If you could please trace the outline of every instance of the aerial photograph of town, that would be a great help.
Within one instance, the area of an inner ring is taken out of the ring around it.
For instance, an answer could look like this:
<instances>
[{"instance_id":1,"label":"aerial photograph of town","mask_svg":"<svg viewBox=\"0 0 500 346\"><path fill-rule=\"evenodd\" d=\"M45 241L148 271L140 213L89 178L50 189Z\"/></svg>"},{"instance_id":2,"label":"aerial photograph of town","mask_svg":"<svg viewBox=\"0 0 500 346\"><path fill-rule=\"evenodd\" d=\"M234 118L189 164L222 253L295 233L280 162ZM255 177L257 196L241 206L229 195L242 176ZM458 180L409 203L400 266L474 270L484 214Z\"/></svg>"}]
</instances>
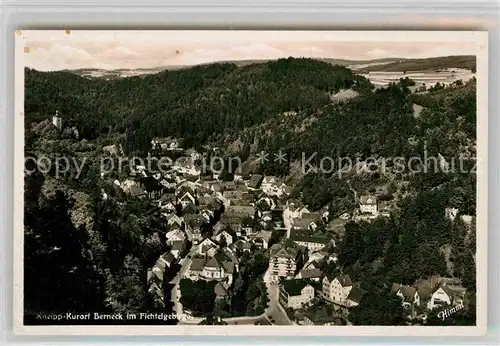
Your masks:
<instances>
[{"instance_id":1,"label":"aerial photograph of town","mask_svg":"<svg viewBox=\"0 0 500 346\"><path fill-rule=\"evenodd\" d=\"M307 39L296 33L290 36L242 32L148 32L64 30L17 31L23 40L24 78L24 176L23 311L25 325L162 325L341 326L476 326L476 49L466 43L440 42L340 42L326 32Z\"/></svg>"}]
</instances>

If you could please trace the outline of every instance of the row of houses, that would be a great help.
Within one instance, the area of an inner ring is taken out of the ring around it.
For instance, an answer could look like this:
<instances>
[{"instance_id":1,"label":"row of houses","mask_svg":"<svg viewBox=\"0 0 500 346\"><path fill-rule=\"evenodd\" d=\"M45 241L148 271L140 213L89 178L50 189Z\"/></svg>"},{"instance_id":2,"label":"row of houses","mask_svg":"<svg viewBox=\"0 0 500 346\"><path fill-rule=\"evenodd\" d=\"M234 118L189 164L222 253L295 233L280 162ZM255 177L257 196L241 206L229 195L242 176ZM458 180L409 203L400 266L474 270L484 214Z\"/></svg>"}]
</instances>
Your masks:
<instances>
[{"instance_id":1,"label":"row of houses","mask_svg":"<svg viewBox=\"0 0 500 346\"><path fill-rule=\"evenodd\" d=\"M402 299L402 304L405 308L422 307L429 310L449 305L463 305L466 293L465 287L461 284L461 280L457 278L444 278L439 276L435 276L428 279L419 279L412 286L393 283L391 289L391 293L396 295Z\"/></svg>"},{"instance_id":2,"label":"row of houses","mask_svg":"<svg viewBox=\"0 0 500 346\"><path fill-rule=\"evenodd\" d=\"M324 276L321 281L307 278L281 280L279 287L279 303L286 309L300 310L304 311L312 307L316 302L321 301L325 304L339 309L344 308L348 308L359 305L362 297L365 291L351 281L349 275L339 275L334 277L328 276Z\"/></svg>"}]
</instances>

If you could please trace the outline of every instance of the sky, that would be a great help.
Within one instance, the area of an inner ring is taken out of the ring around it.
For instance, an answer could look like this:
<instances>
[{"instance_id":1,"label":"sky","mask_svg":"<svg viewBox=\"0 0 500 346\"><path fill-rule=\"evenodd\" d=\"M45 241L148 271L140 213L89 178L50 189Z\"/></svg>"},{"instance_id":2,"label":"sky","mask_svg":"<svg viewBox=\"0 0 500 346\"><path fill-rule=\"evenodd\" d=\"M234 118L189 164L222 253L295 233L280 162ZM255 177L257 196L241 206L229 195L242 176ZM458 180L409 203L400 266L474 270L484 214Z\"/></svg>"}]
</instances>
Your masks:
<instances>
[{"instance_id":1,"label":"sky","mask_svg":"<svg viewBox=\"0 0 500 346\"><path fill-rule=\"evenodd\" d=\"M166 66L193 65L218 61L275 59L285 57L335 58L353 60L368 60L382 58L419 58L454 55L476 55L478 47L470 35L448 32L432 33L405 32L379 33L374 32L284 31L139 31L83 30L32 30L17 32L17 37L24 46L24 61L26 66L44 71L83 68L120 69L148 68Z\"/></svg>"}]
</instances>

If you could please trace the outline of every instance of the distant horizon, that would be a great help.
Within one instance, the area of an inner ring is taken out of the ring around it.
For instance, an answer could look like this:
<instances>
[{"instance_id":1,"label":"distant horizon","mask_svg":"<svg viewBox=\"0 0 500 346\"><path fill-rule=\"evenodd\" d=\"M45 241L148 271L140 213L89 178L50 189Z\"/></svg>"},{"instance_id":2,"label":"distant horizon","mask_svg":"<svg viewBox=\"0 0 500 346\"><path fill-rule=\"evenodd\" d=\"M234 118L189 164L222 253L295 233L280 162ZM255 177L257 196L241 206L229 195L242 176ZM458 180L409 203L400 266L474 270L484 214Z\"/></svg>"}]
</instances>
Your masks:
<instances>
[{"instance_id":1,"label":"distant horizon","mask_svg":"<svg viewBox=\"0 0 500 346\"><path fill-rule=\"evenodd\" d=\"M379 59L419 59L450 56L477 55L478 49L472 35L463 37L447 32L428 32L422 33L400 32L292 31L237 31L225 30L201 31L185 31L159 30L155 31L73 30L28 30L16 32L25 50L25 66L41 71L89 69L116 70L121 69L149 69L163 67L180 67L228 61L259 60L271 60L288 57L306 57L316 59L333 59L353 61L371 61Z\"/></svg>"},{"instance_id":2,"label":"distant horizon","mask_svg":"<svg viewBox=\"0 0 500 346\"><path fill-rule=\"evenodd\" d=\"M268 61L275 61L281 59L295 58L296 59L309 59L325 61L331 60L334 61L342 61L348 63L344 66L361 65L380 62L382 66L385 60L389 64L394 61L421 60L454 57L473 57L473 54L459 54L455 55L447 55L424 57L425 58L415 57L386 57L376 58L368 60L364 59L357 60L331 57L319 57L297 56L287 56L265 59L249 59L227 60L221 60L205 62L195 64L175 65L165 65L146 67L113 68L87 67L70 68L51 70L42 70L28 66L25 67L38 71L43 72L74 71L90 71L94 70L113 71L144 70L167 69L174 68L179 69L213 64L232 63L246 63L249 65L255 63L264 63Z\"/></svg>"}]
</instances>

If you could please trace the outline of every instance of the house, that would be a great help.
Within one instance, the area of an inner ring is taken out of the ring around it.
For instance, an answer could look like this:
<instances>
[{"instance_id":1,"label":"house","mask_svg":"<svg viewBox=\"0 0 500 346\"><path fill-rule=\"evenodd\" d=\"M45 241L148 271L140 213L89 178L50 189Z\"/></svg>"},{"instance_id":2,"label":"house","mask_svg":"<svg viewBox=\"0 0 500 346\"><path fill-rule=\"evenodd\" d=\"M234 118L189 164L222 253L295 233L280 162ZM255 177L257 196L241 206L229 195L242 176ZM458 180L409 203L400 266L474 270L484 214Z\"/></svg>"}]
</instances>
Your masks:
<instances>
[{"instance_id":1,"label":"house","mask_svg":"<svg viewBox=\"0 0 500 346\"><path fill-rule=\"evenodd\" d=\"M311 254L309 254L307 262L304 264L304 268L302 269L314 269L319 267L319 263L327 256L327 253L321 252L315 252Z\"/></svg>"},{"instance_id":2,"label":"house","mask_svg":"<svg viewBox=\"0 0 500 346\"><path fill-rule=\"evenodd\" d=\"M205 265L206 261L207 260L203 257L193 257L191 263L188 273L190 273L188 275L190 279L195 281L199 279Z\"/></svg>"},{"instance_id":3,"label":"house","mask_svg":"<svg viewBox=\"0 0 500 346\"><path fill-rule=\"evenodd\" d=\"M232 284L234 269L235 271L235 264L227 255L223 253L219 253L208 260L205 264L201 273L200 278L209 281L213 280L222 281L226 282L227 288Z\"/></svg>"},{"instance_id":4,"label":"house","mask_svg":"<svg viewBox=\"0 0 500 346\"><path fill-rule=\"evenodd\" d=\"M267 197L268 196L263 196L259 198L255 204L259 207L260 210L272 210L276 208L276 204L273 198Z\"/></svg>"},{"instance_id":5,"label":"house","mask_svg":"<svg viewBox=\"0 0 500 346\"><path fill-rule=\"evenodd\" d=\"M184 208L189 204L196 204L196 199L193 194L189 191L186 191L178 200L178 201L182 206Z\"/></svg>"},{"instance_id":6,"label":"house","mask_svg":"<svg viewBox=\"0 0 500 346\"><path fill-rule=\"evenodd\" d=\"M465 299L466 289L462 285L460 279L454 278L447 278L436 275L431 277L428 279L418 279L413 286L417 291L418 293L420 304L425 306L431 310L439 306L448 304L453 305L463 304Z\"/></svg>"},{"instance_id":7,"label":"house","mask_svg":"<svg viewBox=\"0 0 500 346\"><path fill-rule=\"evenodd\" d=\"M175 261L175 260L174 256L170 253L164 253L164 254L160 256L155 264L151 269L151 273L160 281L163 281L163 277L166 270L166 268L170 268Z\"/></svg>"},{"instance_id":8,"label":"house","mask_svg":"<svg viewBox=\"0 0 500 346\"><path fill-rule=\"evenodd\" d=\"M221 196L219 197L224 205L226 207L227 207L232 204L234 204L234 201L242 199L245 192L238 190L234 190L236 191L223 191Z\"/></svg>"},{"instance_id":9,"label":"house","mask_svg":"<svg viewBox=\"0 0 500 346\"><path fill-rule=\"evenodd\" d=\"M291 229L293 224L294 219L300 218L304 213L309 213L310 211L306 208L308 207L303 205L298 201L288 200L286 203L285 207L283 210L283 217L284 225L286 229Z\"/></svg>"},{"instance_id":10,"label":"house","mask_svg":"<svg viewBox=\"0 0 500 346\"><path fill-rule=\"evenodd\" d=\"M294 219L292 219L292 228L301 229L305 229L316 230L322 221L322 218L320 213L310 213L302 212L300 216Z\"/></svg>"},{"instance_id":11,"label":"house","mask_svg":"<svg viewBox=\"0 0 500 346\"><path fill-rule=\"evenodd\" d=\"M218 248L218 244L217 244L212 240L209 238L205 238L204 240L200 242L198 248L197 253L201 255L207 255L207 253L210 249L214 248L216 249ZM209 251L212 253L213 253L213 251Z\"/></svg>"},{"instance_id":12,"label":"house","mask_svg":"<svg viewBox=\"0 0 500 346\"><path fill-rule=\"evenodd\" d=\"M156 303L161 306L165 306L164 299L164 293L162 288L162 284L167 268L170 268L175 262L174 256L170 253L165 253L161 255L153 267L148 269L147 274L147 278L148 292Z\"/></svg>"},{"instance_id":13,"label":"house","mask_svg":"<svg viewBox=\"0 0 500 346\"><path fill-rule=\"evenodd\" d=\"M427 308L431 310L437 307L440 307L444 305L453 305L453 297L454 295L452 290L445 285L440 284L435 286L431 293L428 303Z\"/></svg>"},{"instance_id":14,"label":"house","mask_svg":"<svg viewBox=\"0 0 500 346\"><path fill-rule=\"evenodd\" d=\"M184 218L186 226L186 232L191 235L192 240L194 244L198 244L199 241L201 241L202 235L202 226L204 225L205 221L200 215L196 214L187 214Z\"/></svg>"},{"instance_id":15,"label":"house","mask_svg":"<svg viewBox=\"0 0 500 346\"><path fill-rule=\"evenodd\" d=\"M260 231L252 237L251 241L258 247L266 249L268 248L272 233L271 231Z\"/></svg>"},{"instance_id":16,"label":"house","mask_svg":"<svg viewBox=\"0 0 500 346\"><path fill-rule=\"evenodd\" d=\"M346 299L346 306L348 307L352 307L357 306L360 304L363 294L367 292L365 291L360 288L356 286L353 286L348 295Z\"/></svg>"},{"instance_id":17,"label":"house","mask_svg":"<svg viewBox=\"0 0 500 346\"><path fill-rule=\"evenodd\" d=\"M167 219L167 224L170 226L174 226L174 225L180 228L182 228L184 224L184 220L183 218L176 215L176 214L170 213L172 214L163 214Z\"/></svg>"},{"instance_id":18,"label":"house","mask_svg":"<svg viewBox=\"0 0 500 346\"><path fill-rule=\"evenodd\" d=\"M330 304L322 304L309 307L304 313L304 325L319 325L326 326L341 325L345 325L345 323L339 315Z\"/></svg>"},{"instance_id":19,"label":"house","mask_svg":"<svg viewBox=\"0 0 500 346\"><path fill-rule=\"evenodd\" d=\"M297 244L305 247L311 252L315 252L320 250L324 248L331 240L330 236L319 231L315 232L305 229L293 229L289 231L290 235L290 239L297 243Z\"/></svg>"},{"instance_id":20,"label":"house","mask_svg":"<svg viewBox=\"0 0 500 346\"><path fill-rule=\"evenodd\" d=\"M178 241L187 241L187 237L186 237L185 233L178 228L175 228L166 233L166 244L170 246L171 246L173 242Z\"/></svg>"},{"instance_id":21,"label":"house","mask_svg":"<svg viewBox=\"0 0 500 346\"><path fill-rule=\"evenodd\" d=\"M252 244L249 242L248 242L241 240L237 240L236 242L231 245L234 245L229 248L234 249L232 248L237 249L243 252L250 252L251 250Z\"/></svg>"},{"instance_id":22,"label":"house","mask_svg":"<svg viewBox=\"0 0 500 346\"><path fill-rule=\"evenodd\" d=\"M359 204L361 213L366 213L374 215L377 214L378 206L377 201L377 197L375 196L369 195L367 196L362 196L361 195Z\"/></svg>"},{"instance_id":23,"label":"house","mask_svg":"<svg viewBox=\"0 0 500 346\"><path fill-rule=\"evenodd\" d=\"M242 218L252 218L252 220L255 216L255 208L251 206L231 205L233 206L228 206L225 211L225 214Z\"/></svg>"},{"instance_id":24,"label":"house","mask_svg":"<svg viewBox=\"0 0 500 346\"><path fill-rule=\"evenodd\" d=\"M315 290L312 285L311 281L302 279L293 279L291 280L283 280L280 284L279 301L281 305L285 308L299 309L310 303L315 296Z\"/></svg>"},{"instance_id":25,"label":"house","mask_svg":"<svg viewBox=\"0 0 500 346\"><path fill-rule=\"evenodd\" d=\"M341 275L334 277L328 275L323 278L322 286L322 290L324 298L328 300L342 305L346 305L346 301L349 294L353 286L352 282L349 275Z\"/></svg>"},{"instance_id":26,"label":"house","mask_svg":"<svg viewBox=\"0 0 500 346\"><path fill-rule=\"evenodd\" d=\"M187 246L187 242L184 240L180 241L174 241L171 243L171 247L170 251L175 258L178 259L179 259L182 253L186 250Z\"/></svg>"},{"instance_id":27,"label":"house","mask_svg":"<svg viewBox=\"0 0 500 346\"><path fill-rule=\"evenodd\" d=\"M318 268L314 268L310 269L304 269L299 272L299 274L297 274L296 279L305 279L310 280L316 282L320 282L322 277L323 277L322 271Z\"/></svg>"},{"instance_id":28,"label":"house","mask_svg":"<svg viewBox=\"0 0 500 346\"><path fill-rule=\"evenodd\" d=\"M453 221L454 221L459 211L457 208L445 208L445 217L450 220Z\"/></svg>"},{"instance_id":29,"label":"house","mask_svg":"<svg viewBox=\"0 0 500 346\"><path fill-rule=\"evenodd\" d=\"M402 303L403 307L410 307L413 305L420 306L420 297L416 288L414 287L393 283L391 290L391 293L396 295L402 299Z\"/></svg>"},{"instance_id":30,"label":"house","mask_svg":"<svg viewBox=\"0 0 500 346\"><path fill-rule=\"evenodd\" d=\"M160 199L158 203L159 206L162 210L162 212L169 213L175 213L176 211L176 201L174 197L166 198L164 198L165 195L160 198Z\"/></svg>"},{"instance_id":31,"label":"house","mask_svg":"<svg viewBox=\"0 0 500 346\"><path fill-rule=\"evenodd\" d=\"M177 151L181 151L182 149L178 140L174 138L168 137L166 138L156 138L152 139L151 144L151 146L153 150L157 150L162 149L160 150Z\"/></svg>"},{"instance_id":32,"label":"house","mask_svg":"<svg viewBox=\"0 0 500 346\"><path fill-rule=\"evenodd\" d=\"M250 179L246 184L247 188L251 190L255 190L259 189L263 180L263 176L258 174L253 174Z\"/></svg>"},{"instance_id":33,"label":"house","mask_svg":"<svg viewBox=\"0 0 500 346\"><path fill-rule=\"evenodd\" d=\"M226 214L223 214L220 219L220 220L214 227L214 232L218 232L222 229L229 229L233 231L236 235L236 236L240 236L242 235L243 225L242 226L243 221L242 218L238 217L231 216Z\"/></svg>"},{"instance_id":34,"label":"house","mask_svg":"<svg viewBox=\"0 0 500 346\"><path fill-rule=\"evenodd\" d=\"M231 245L233 242L233 235L226 229L222 229L217 232L214 237L216 241L220 243L221 239L224 238L227 245Z\"/></svg>"},{"instance_id":35,"label":"house","mask_svg":"<svg viewBox=\"0 0 500 346\"><path fill-rule=\"evenodd\" d=\"M261 188L262 190L266 195L271 196L280 196L283 194L284 190L283 189L287 186L283 183L282 179L280 179L274 176L266 176L262 179Z\"/></svg>"},{"instance_id":36,"label":"house","mask_svg":"<svg viewBox=\"0 0 500 346\"><path fill-rule=\"evenodd\" d=\"M305 248L299 245L286 237L282 242L273 245L270 249L270 254L269 271L271 276L271 280L275 282L282 278L291 279L295 277L296 271L302 266Z\"/></svg>"}]
</instances>

